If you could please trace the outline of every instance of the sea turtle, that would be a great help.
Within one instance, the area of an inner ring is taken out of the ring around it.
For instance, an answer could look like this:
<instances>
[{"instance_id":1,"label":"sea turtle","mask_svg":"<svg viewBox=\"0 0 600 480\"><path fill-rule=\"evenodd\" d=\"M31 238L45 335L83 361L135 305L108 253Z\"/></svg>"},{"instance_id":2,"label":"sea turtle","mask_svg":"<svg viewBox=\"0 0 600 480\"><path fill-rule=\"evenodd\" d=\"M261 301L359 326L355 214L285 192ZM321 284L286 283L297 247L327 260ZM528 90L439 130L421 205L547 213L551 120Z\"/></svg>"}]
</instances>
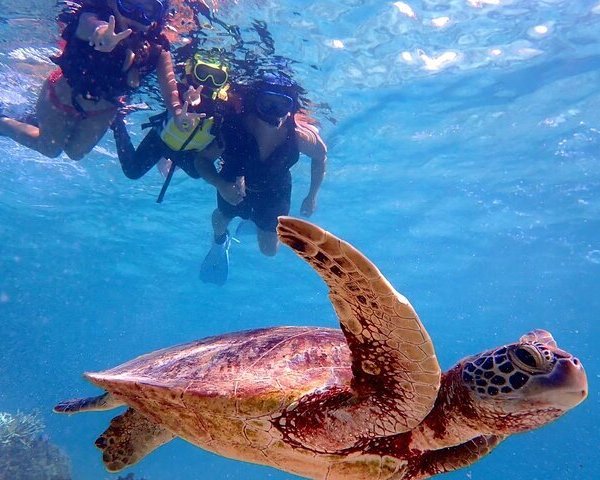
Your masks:
<instances>
[{"instance_id":1,"label":"sea turtle","mask_svg":"<svg viewBox=\"0 0 600 480\"><path fill-rule=\"evenodd\" d=\"M106 371L85 374L86 378L107 392L97 397L65 401L54 407L57 412L68 413L128 406L96 441L108 471L118 471L136 463L153 450L177 436L222 456L271 466L306 478L334 480L415 480L458 469L478 460L511 434L530 430L552 421L581 402L587 395L587 378L579 360L559 348L549 332L536 329L512 343L464 359L442 375L430 338L408 300L394 289L375 266L354 247L311 223L288 217L279 218L278 236L319 273L330 289L330 298L341 323L341 330L315 327L277 327L222 335L153 352Z\"/></svg>"}]
</instances>

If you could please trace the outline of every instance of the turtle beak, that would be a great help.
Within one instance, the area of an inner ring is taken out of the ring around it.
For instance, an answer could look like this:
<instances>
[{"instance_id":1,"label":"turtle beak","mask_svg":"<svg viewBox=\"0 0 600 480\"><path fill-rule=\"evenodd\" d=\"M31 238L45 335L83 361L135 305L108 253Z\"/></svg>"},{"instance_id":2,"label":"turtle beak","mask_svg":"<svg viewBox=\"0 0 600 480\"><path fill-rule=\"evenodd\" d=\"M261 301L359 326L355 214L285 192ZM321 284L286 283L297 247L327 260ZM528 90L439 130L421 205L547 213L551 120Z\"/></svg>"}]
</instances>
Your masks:
<instances>
[{"instance_id":1,"label":"turtle beak","mask_svg":"<svg viewBox=\"0 0 600 480\"><path fill-rule=\"evenodd\" d=\"M581 362L576 357L568 356L570 357L560 359L557 363L552 374L538 382L534 389L539 391L539 395L535 393L528 398L533 399L539 396L540 400L547 404L564 411L573 408L582 402L588 396L588 383L586 374Z\"/></svg>"},{"instance_id":2,"label":"turtle beak","mask_svg":"<svg viewBox=\"0 0 600 480\"><path fill-rule=\"evenodd\" d=\"M567 409L572 408L581 403L588 396L588 383L586 374L581 362L575 356L560 362L561 371L561 375L564 375L564 382L558 391L558 395L556 399L557 404L561 404Z\"/></svg>"}]
</instances>

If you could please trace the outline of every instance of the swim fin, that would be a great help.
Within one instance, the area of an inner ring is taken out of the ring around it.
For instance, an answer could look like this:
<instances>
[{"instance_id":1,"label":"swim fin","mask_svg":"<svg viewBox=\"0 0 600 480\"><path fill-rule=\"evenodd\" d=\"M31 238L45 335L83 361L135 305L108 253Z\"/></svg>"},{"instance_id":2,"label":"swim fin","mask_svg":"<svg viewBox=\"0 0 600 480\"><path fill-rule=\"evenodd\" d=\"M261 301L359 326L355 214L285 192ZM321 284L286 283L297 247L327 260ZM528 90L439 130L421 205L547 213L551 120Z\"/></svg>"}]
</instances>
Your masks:
<instances>
[{"instance_id":1,"label":"swim fin","mask_svg":"<svg viewBox=\"0 0 600 480\"><path fill-rule=\"evenodd\" d=\"M200 271L200 279L206 283L212 283L221 286L225 284L228 278L229 262L229 250L231 238L228 232L225 241L221 244L214 243L202 263Z\"/></svg>"}]
</instances>

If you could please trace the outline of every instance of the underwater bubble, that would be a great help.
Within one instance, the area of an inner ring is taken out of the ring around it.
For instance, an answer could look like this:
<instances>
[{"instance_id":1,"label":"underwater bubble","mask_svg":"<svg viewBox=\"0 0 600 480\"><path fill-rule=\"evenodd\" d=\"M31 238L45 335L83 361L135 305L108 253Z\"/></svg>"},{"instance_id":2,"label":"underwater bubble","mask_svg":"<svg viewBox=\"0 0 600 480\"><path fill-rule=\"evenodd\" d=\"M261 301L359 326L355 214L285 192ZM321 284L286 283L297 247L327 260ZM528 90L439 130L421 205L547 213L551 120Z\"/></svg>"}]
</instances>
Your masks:
<instances>
[{"instance_id":1,"label":"underwater bubble","mask_svg":"<svg viewBox=\"0 0 600 480\"><path fill-rule=\"evenodd\" d=\"M394 3L394 5L398 10L401 13L411 18L415 18L417 16L416 15L413 9L408 4L399 1Z\"/></svg>"},{"instance_id":2,"label":"underwater bubble","mask_svg":"<svg viewBox=\"0 0 600 480\"><path fill-rule=\"evenodd\" d=\"M585 258L590 262L596 264L600 264L600 250L592 250L587 253L587 254Z\"/></svg>"},{"instance_id":3,"label":"underwater bubble","mask_svg":"<svg viewBox=\"0 0 600 480\"><path fill-rule=\"evenodd\" d=\"M450 22L450 18L446 16L442 17L438 17L434 18L431 20L431 24L436 27L440 28L445 26Z\"/></svg>"}]
</instances>

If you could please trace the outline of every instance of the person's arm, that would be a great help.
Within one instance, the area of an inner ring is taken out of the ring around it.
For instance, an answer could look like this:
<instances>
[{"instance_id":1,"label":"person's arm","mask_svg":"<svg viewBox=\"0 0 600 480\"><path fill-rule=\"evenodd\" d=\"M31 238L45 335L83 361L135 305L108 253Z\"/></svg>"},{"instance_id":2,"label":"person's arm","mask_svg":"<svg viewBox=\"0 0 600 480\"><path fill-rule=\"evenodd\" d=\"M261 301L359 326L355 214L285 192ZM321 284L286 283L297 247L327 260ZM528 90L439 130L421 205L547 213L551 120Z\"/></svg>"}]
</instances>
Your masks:
<instances>
[{"instance_id":1,"label":"person's arm","mask_svg":"<svg viewBox=\"0 0 600 480\"><path fill-rule=\"evenodd\" d=\"M311 160L311 178L309 191L301 206L301 213L309 217L316 210L316 198L326 172L327 148L320 136L317 128L311 125L299 123L296 128L299 151L308 156Z\"/></svg>"},{"instance_id":2,"label":"person's arm","mask_svg":"<svg viewBox=\"0 0 600 480\"><path fill-rule=\"evenodd\" d=\"M160 55L157 67L157 76L162 96L170 115L176 118L177 116L182 114L183 110L177 86L177 81L175 76L171 54L168 50L163 50Z\"/></svg>"},{"instance_id":3,"label":"person's arm","mask_svg":"<svg viewBox=\"0 0 600 480\"><path fill-rule=\"evenodd\" d=\"M194 164L197 171L201 178L202 178L208 183L218 189L226 184L225 180L220 176L214 164L215 160L204 155L200 154L196 155Z\"/></svg>"},{"instance_id":4,"label":"person's arm","mask_svg":"<svg viewBox=\"0 0 600 480\"><path fill-rule=\"evenodd\" d=\"M206 115L188 112L188 105L194 105L194 98L187 100L182 104L177 85L177 81L175 76L171 54L168 50L163 50L160 55L157 67L157 75L162 96L170 115L173 119L178 129L188 132L192 130L198 120ZM199 97L199 91L194 90L193 93ZM201 103L196 100L196 106Z\"/></svg>"},{"instance_id":5,"label":"person's arm","mask_svg":"<svg viewBox=\"0 0 600 480\"><path fill-rule=\"evenodd\" d=\"M233 205L239 204L245 198L245 188L242 180L234 183L226 181L217 171L215 164L215 160L219 156L221 149L217 152L208 147L206 151L201 152L196 156L195 163L195 167L198 173L206 182L215 187L223 198L229 203Z\"/></svg>"}]
</instances>

